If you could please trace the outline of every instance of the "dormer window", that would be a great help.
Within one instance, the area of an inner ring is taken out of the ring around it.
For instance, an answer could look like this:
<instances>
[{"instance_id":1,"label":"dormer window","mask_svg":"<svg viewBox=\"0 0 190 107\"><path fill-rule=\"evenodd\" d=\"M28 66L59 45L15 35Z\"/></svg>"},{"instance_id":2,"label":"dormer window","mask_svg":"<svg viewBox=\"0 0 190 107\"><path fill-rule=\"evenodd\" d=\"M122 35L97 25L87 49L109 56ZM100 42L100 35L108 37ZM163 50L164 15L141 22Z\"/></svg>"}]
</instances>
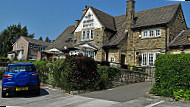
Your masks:
<instances>
[{"instance_id":1,"label":"dormer window","mask_svg":"<svg viewBox=\"0 0 190 107\"><path fill-rule=\"evenodd\" d=\"M93 29L89 30L90 29L86 30L83 30L82 33L81 41L86 41L95 39L94 38L94 30Z\"/></svg>"}]
</instances>

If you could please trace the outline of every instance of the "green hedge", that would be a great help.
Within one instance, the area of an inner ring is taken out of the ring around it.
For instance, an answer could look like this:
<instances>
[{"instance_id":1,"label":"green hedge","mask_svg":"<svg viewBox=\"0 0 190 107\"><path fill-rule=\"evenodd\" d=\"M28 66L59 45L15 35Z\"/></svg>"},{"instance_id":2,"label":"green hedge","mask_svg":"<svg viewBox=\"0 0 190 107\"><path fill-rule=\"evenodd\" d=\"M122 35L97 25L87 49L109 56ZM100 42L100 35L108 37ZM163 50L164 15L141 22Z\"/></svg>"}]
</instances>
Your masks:
<instances>
[{"instance_id":1,"label":"green hedge","mask_svg":"<svg viewBox=\"0 0 190 107\"><path fill-rule=\"evenodd\" d=\"M183 99L190 100L190 54L178 54L176 55L167 54L163 55L159 55L155 62L155 68L156 66L155 75L155 83L150 91L152 93L156 95L164 96L173 98L178 99Z\"/></svg>"},{"instance_id":2,"label":"green hedge","mask_svg":"<svg viewBox=\"0 0 190 107\"><path fill-rule=\"evenodd\" d=\"M3 69L2 67L0 70L0 80L2 80L3 76L3 73L1 71L5 71L4 67Z\"/></svg>"},{"instance_id":3,"label":"green hedge","mask_svg":"<svg viewBox=\"0 0 190 107\"><path fill-rule=\"evenodd\" d=\"M114 85L110 83L116 79L118 79L119 75L121 72L119 69L113 67L103 66L98 66L98 67L97 70L98 68L98 72L100 75L100 80L98 81L98 85L99 89L102 89L111 88L111 86Z\"/></svg>"}]
</instances>

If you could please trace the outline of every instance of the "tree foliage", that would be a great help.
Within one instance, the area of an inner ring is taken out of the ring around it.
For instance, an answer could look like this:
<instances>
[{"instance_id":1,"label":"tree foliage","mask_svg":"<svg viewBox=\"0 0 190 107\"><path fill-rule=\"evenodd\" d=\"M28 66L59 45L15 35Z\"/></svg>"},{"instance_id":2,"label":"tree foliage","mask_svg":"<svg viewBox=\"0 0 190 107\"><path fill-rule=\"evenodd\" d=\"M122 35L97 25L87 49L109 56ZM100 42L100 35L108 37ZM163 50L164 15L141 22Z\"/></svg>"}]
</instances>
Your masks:
<instances>
[{"instance_id":1,"label":"tree foliage","mask_svg":"<svg viewBox=\"0 0 190 107\"><path fill-rule=\"evenodd\" d=\"M39 39L39 40L43 41L43 39L41 35Z\"/></svg>"},{"instance_id":2,"label":"tree foliage","mask_svg":"<svg viewBox=\"0 0 190 107\"><path fill-rule=\"evenodd\" d=\"M47 36L45 40L45 42L49 42L50 44L51 41L48 36Z\"/></svg>"},{"instance_id":3,"label":"tree foliage","mask_svg":"<svg viewBox=\"0 0 190 107\"><path fill-rule=\"evenodd\" d=\"M33 38L34 36L34 34L28 34L28 30L26 26L22 27L20 23L17 25L11 25L9 26L0 33L0 48L1 46L0 56L6 57L4 56L8 55L6 54L12 50L12 46L20 36L28 37Z\"/></svg>"}]
</instances>

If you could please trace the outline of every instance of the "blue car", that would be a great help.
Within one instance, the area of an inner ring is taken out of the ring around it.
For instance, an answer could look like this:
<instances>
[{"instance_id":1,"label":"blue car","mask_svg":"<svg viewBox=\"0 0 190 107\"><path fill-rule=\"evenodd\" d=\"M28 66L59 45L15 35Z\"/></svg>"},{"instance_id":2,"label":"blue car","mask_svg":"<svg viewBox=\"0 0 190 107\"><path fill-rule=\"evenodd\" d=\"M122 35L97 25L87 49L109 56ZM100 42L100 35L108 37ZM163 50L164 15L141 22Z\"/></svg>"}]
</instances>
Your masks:
<instances>
[{"instance_id":1,"label":"blue car","mask_svg":"<svg viewBox=\"0 0 190 107\"><path fill-rule=\"evenodd\" d=\"M7 66L6 70L3 75L2 84L2 97L7 97L13 94L15 93L13 92L28 91L32 91L37 95L41 94L40 93L40 86L39 75L37 69L36 69L34 64L30 63L12 63Z\"/></svg>"}]
</instances>

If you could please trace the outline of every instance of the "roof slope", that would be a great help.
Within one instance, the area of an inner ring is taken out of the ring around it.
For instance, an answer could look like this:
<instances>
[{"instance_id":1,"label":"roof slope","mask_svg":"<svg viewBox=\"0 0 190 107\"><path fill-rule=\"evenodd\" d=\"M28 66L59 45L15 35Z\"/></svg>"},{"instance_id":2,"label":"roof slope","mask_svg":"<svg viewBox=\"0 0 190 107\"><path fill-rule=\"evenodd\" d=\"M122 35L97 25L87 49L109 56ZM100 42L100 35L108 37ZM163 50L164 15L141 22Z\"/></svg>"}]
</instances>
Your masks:
<instances>
[{"instance_id":1,"label":"roof slope","mask_svg":"<svg viewBox=\"0 0 190 107\"><path fill-rule=\"evenodd\" d=\"M180 5L180 3L176 3L178 4L174 4L161 7L157 8L150 9L137 12L135 14L136 24L135 22L134 28L142 27L147 26L145 27L150 26L162 24L165 24L171 21L175 14L177 10Z\"/></svg>"},{"instance_id":2,"label":"roof slope","mask_svg":"<svg viewBox=\"0 0 190 107\"><path fill-rule=\"evenodd\" d=\"M73 47L73 45L71 41L70 41L73 36L72 32L75 30L75 26L73 25L74 26L70 26L65 29L65 31L60 34L58 38L47 47L46 50L54 48L61 50L64 50L64 46L66 46L68 48Z\"/></svg>"},{"instance_id":3,"label":"roof slope","mask_svg":"<svg viewBox=\"0 0 190 107\"><path fill-rule=\"evenodd\" d=\"M174 16L177 10L180 5L180 3L176 3L178 4L174 4L161 7L157 8L150 9L137 12L135 12L135 25L134 23L133 28L136 28L149 27L164 24L166 24L170 22ZM122 39L126 36L125 32L126 22L126 14L122 15L113 17L115 18L115 24L117 32L114 36L105 43L104 46L107 46L118 45Z\"/></svg>"},{"instance_id":4,"label":"roof slope","mask_svg":"<svg viewBox=\"0 0 190 107\"><path fill-rule=\"evenodd\" d=\"M170 47L179 46L183 46L190 45L190 40L188 40L188 37L190 37L190 29L186 30L179 36L175 39L176 40L172 42L174 43L170 44Z\"/></svg>"},{"instance_id":5,"label":"roof slope","mask_svg":"<svg viewBox=\"0 0 190 107\"><path fill-rule=\"evenodd\" d=\"M113 31L116 31L114 17L108 14L97 9L90 6L90 7L94 13L97 17L100 22L104 27Z\"/></svg>"},{"instance_id":6,"label":"roof slope","mask_svg":"<svg viewBox=\"0 0 190 107\"><path fill-rule=\"evenodd\" d=\"M22 36L24 39L30 43L38 45L47 46L50 44L50 43L39 40L34 39L27 37Z\"/></svg>"}]
</instances>

